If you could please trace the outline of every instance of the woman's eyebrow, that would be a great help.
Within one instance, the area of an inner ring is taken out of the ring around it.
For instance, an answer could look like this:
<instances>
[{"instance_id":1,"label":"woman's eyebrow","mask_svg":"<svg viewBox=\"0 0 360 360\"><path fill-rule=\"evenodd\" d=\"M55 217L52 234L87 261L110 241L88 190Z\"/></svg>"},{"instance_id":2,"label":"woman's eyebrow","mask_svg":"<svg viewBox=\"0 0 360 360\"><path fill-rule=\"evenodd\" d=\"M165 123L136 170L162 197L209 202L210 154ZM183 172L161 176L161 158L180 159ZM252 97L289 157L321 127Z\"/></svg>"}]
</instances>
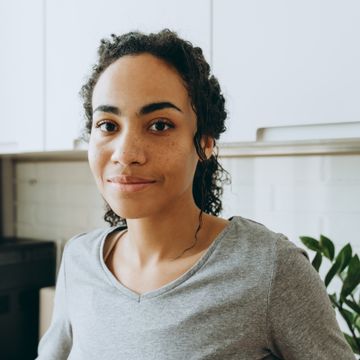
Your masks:
<instances>
[{"instance_id":1,"label":"woman's eyebrow","mask_svg":"<svg viewBox=\"0 0 360 360\"><path fill-rule=\"evenodd\" d=\"M112 113L116 115L120 115L120 113L121 113L119 108L114 106L108 105L99 105L94 111L93 109L93 114L98 111L101 112L103 112Z\"/></svg>"},{"instance_id":2,"label":"woman's eyebrow","mask_svg":"<svg viewBox=\"0 0 360 360\"><path fill-rule=\"evenodd\" d=\"M172 103L170 102L159 102L155 103L152 103L142 106L139 112L140 115L145 115L157 110L159 110L167 108L171 108L176 110L182 113L182 110Z\"/></svg>"},{"instance_id":3,"label":"woman's eyebrow","mask_svg":"<svg viewBox=\"0 0 360 360\"><path fill-rule=\"evenodd\" d=\"M176 110L182 113L182 110L172 103L170 102L155 102L157 103L153 103L147 104L141 107L139 113L141 115L145 115L155 111L167 108L171 108ZM103 112L112 113L116 115L120 115L121 111L118 107L110 105L99 105L93 112L93 114L98 111Z\"/></svg>"}]
</instances>

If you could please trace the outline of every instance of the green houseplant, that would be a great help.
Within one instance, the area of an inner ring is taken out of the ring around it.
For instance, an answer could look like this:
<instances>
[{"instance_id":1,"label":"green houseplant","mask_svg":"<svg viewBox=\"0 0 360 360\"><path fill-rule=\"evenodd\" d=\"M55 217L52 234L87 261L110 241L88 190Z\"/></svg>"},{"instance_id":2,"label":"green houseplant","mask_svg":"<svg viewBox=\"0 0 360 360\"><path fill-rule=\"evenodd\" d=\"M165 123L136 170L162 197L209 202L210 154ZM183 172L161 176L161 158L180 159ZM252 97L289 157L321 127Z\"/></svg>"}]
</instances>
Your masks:
<instances>
[{"instance_id":1,"label":"green houseplant","mask_svg":"<svg viewBox=\"0 0 360 360\"><path fill-rule=\"evenodd\" d=\"M335 252L335 247L332 241L324 235L320 235L320 240L306 236L301 236L300 239L305 246L316 253L311 263L318 273L324 257L331 261L331 266L324 280L326 288L335 276L341 279L342 286L339 294L334 293L329 295L333 307L336 308L344 319L350 331L351 335L344 333L346 339L352 348L355 354L360 354L360 296L356 296L357 288L360 282L360 263L358 255L354 254L350 243L344 246L336 256Z\"/></svg>"}]
</instances>

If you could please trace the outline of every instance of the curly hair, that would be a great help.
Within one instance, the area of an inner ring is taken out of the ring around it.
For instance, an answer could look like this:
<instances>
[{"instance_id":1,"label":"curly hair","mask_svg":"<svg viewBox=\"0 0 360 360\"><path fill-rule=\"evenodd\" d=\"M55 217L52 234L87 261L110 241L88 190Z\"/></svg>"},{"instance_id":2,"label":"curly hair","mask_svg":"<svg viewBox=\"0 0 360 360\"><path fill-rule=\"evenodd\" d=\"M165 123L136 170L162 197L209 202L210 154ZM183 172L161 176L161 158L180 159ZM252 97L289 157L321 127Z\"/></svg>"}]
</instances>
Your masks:
<instances>
[{"instance_id":1,"label":"curly hair","mask_svg":"<svg viewBox=\"0 0 360 360\"><path fill-rule=\"evenodd\" d=\"M190 42L179 38L176 32L165 29L157 33L151 33L147 35L138 31L129 32L120 36L111 33L111 39L102 39L98 51L98 63L93 66L91 75L81 89L80 94L82 98L85 112L85 125L82 135L82 139L88 142L92 126L92 96L94 88L100 76L107 67L118 59L124 56L148 53L163 60L175 68L183 80L191 100L191 105L197 117L197 130L193 140L197 152L201 160L197 164L193 182L192 190L195 203L201 211L200 218L203 212L217 216L222 211L222 204L221 197L223 193L223 183L230 183L230 175L218 162L218 153L212 154L208 160L200 144L200 140L204 135L213 138L215 142L226 129L224 122L226 118L225 101L218 82L214 76L210 74L210 67L203 55L201 48L193 46ZM126 225L126 220L114 213L106 202L104 220L114 226L120 224Z\"/></svg>"}]
</instances>

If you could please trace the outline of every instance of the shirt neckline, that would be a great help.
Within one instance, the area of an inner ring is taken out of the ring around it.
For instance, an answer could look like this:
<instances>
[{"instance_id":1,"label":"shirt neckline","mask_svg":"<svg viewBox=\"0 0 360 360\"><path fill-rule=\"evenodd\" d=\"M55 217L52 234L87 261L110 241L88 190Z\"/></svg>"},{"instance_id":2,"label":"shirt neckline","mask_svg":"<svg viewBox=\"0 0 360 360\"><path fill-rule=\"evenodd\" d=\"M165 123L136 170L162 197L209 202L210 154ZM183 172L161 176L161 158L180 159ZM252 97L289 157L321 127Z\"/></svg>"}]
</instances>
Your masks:
<instances>
[{"instance_id":1,"label":"shirt neckline","mask_svg":"<svg viewBox=\"0 0 360 360\"><path fill-rule=\"evenodd\" d=\"M100 263L105 274L115 288L125 295L138 302L156 297L161 295L180 285L180 284L184 282L197 272L206 262L221 241L231 229L234 225L236 216L228 218L230 222L216 237L203 255L195 262L191 268L177 278L157 289L140 294L139 294L122 284L112 273L106 265L103 256L103 251L105 240L110 233L119 229L125 229L124 225L113 226L106 230L101 239L99 249Z\"/></svg>"}]
</instances>

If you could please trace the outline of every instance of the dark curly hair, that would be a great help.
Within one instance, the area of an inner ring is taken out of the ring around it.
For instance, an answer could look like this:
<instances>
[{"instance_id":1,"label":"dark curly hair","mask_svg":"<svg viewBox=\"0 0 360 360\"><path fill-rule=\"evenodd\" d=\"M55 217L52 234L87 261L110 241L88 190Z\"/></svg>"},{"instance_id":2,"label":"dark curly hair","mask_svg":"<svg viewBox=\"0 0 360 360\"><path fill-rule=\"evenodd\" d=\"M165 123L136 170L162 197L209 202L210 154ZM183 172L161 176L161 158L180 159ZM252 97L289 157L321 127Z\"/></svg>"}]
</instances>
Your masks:
<instances>
[{"instance_id":1,"label":"dark curly hair","mask_svg":"<svg viewBox=\"0 0 360 360\"><path fill-rule=\"evenodd\" d=\"M149 53L163 60L175 68L183 79L191 100L192 107L197 117L197 131L194 137L194 144L201 161L198 161L194 177L192 190L195 202L201 211L200 218L203 212L214 215L218 215L222 209L222 202L220 198L223 193L223 183L230 183L230 174L224 170L217 160L218 154L213 154L208 160L200 144L200 139L205 135L217 140L226 129L224 122L227 115L224 105L225 101L218 82L216 78L210 74L210 68L203 55L201 48L195 47L189 42L178 37L177 33L165 29L157 33L152 33L147 35L137 31L131 32L118 36L111 34L111 39L102 39L98 52L98 63L94 66L91 74L87 81L82 87L80 93L85 111L86 120L82 138L88 143L92 125L92 96L94 88L101 74L107 67L118 59L126 55L134 55L144 53ZM120 224L126 225L126 220L114 213L106 202L106 212L103 219L113 226Z\"/></svg>"}]
</instances>

